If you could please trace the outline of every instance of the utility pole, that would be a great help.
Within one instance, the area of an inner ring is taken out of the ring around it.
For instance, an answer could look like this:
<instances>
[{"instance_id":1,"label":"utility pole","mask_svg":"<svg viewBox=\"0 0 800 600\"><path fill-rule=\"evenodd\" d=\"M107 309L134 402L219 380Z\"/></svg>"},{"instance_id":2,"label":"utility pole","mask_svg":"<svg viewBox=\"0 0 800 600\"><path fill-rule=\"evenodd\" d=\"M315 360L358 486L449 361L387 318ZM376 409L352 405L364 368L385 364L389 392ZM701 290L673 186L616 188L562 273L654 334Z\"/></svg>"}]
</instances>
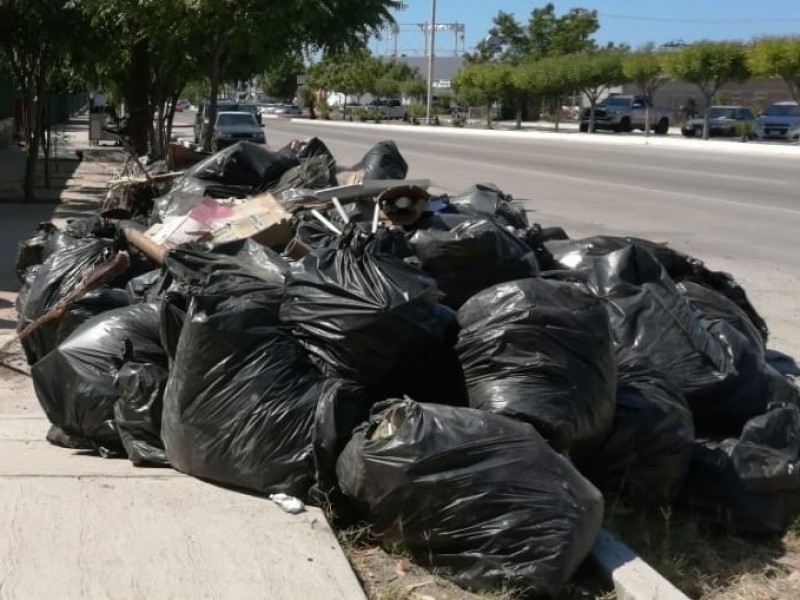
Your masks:
<instances>
[{"instance_id":1,"label":"utility pole","mask_svg":"<svg viewBox=\"0 0 800 600\"><path fill-rule=\"evenodd\" d=\"M432 114L432 97L434 68L436 18L436 0L432 0L431 7L430 39L428 47L429 51L428 62L427 99L426 121L430 126Z\"/></svg>"}]
</instances>

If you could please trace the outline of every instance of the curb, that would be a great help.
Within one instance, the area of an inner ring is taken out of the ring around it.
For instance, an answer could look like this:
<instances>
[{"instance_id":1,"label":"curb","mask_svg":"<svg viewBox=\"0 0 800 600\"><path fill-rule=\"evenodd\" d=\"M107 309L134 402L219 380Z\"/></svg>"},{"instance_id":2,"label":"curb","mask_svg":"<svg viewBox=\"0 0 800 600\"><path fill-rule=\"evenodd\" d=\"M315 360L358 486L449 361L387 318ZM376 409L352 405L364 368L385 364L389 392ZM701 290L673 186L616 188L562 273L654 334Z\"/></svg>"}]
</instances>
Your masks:
<instances>
[{"instance_id":1,"label":"curb","mask_svg":"<svg viewBox=\"0 0 800 600\"><path fill-rule=\"evenodd\" d=\"M611 146L648 146L660 148L678 149L696 152L706 152L787 157L800 158L800 146L787 143L779 145L709 140L697 140L652 136L648 138L628 136L614 136L610 134L595 134L559 133L547 131L514 131L465 129L442 126L422 126L357 123L291 118L292 123L329 127L353 128L384 131L399 131L413 133L424 132L439 135L478 137L491 137L497 139L564 142L606 145Z\"/></svg>"},{"instance_id":2,"label":"curb","mask_svg":"<svg viewBox=\"0 0 800 600\"><path fill-rule=\"evenodd\" d=\"M690 599L637 555L626 545L617 539L610 533L604 529L599 534L591 553L591 557L603 573L612 581L618 600L688 600Z\"/></svg>"}]
</instances>

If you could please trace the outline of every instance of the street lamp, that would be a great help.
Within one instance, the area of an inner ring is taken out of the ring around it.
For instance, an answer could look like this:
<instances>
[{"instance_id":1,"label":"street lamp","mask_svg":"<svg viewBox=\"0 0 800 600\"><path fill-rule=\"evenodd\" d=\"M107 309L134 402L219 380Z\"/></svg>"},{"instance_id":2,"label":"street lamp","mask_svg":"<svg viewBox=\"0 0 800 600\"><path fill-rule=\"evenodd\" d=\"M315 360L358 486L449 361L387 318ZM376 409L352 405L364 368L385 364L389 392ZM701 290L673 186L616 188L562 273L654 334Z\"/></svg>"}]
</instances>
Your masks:
<instances>
[{"instance_id":1,"label":"street lamp","mask_svg":"<svg viewBox=\"0 0 800 600\"><path fill-rule=\"evenodd\" d=\"M432 0L431 9L431 18L429 34L430 36L429 48L428 67L427 92L427 100L426 123L431 124L433 79L435 49L434 49L436 22L436 0Z\"/></svg>"}]
</instances>

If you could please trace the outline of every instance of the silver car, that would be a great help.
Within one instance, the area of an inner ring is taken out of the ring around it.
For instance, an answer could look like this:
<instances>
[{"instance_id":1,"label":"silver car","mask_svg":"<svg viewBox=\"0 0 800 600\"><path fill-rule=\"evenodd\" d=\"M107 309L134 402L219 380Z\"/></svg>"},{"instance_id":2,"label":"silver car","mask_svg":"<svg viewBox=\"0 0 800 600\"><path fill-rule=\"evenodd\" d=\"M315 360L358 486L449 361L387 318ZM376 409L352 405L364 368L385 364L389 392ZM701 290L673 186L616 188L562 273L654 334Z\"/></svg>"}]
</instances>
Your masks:
<instances>
[{"instance_id":1,"label":"silver car","mask_svg":"<svg viewBox=\"0 0 800 600\"><path fill-rule=\"evenodd\" d=\"M748 133L755 129L757 121L750 109L738 106L710 106L709 113L710 136L723 136L732 137L743 134L743 128ZM704 124L704 116L689 118L682 128L682 134L686 137L702 136Z\"/></svg>"},{"instance_id":2,"label":"silver car","mask_svg":"<svg viewBox=\"0 0 800 600\"><path fill-rule=\"evenodd\" d=\"M237 142L245 140L261 144L266 142L264 130L258 123L252 112L234 111L225 111L217 114L213 130L212 147L215 151Z\"/></svg>"},{"instance_id":3,"label":"silver car","mask_svg":"<svg viewBox=\"0 0 800 600\"><path fill-rule=\"evenodd\" d=\"M758 119L758 124L755 132L755 136L762 139L797 139L800 134L800 107L797 102L792 101L776 102L768 107Z\"/></svg>"}]
</instances>

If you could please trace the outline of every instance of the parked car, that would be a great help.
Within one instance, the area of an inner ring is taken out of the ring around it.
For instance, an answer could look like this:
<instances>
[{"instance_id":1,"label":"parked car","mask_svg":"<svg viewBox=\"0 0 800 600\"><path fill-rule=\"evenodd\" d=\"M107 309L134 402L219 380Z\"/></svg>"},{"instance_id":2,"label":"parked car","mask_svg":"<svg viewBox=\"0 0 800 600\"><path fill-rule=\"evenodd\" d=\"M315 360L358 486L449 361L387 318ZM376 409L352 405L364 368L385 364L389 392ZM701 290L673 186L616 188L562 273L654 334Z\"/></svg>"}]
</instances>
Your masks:
<instances>
[{"instance_id":1,"label":"parked car","mask_svg":"<svg viewBox=\"0 0 800 600\"><path fill-rule=\"evenodd\" d=\"M750 109L738 106L710 106L709 114L710 135L733 137L742 134L742 128L746 127L749 134L756 128L757 121ZM683 136L688 137L701 136L703 132L705 114L687 120L681 130Z\"/></svg>"},{"instance_id":2,"label":"parked car","mask_svg":"<svg viewBox=\"0 0 800 600\"><path fill-rule=\"evenodd\" d=\"M244 112L249 112L253 114L259 124L263 124L262 117L261 113L258 106L254 104L238 104L238 110Z\"/></svg>"},{"instance_id":3,"label":"parked car","mask_svg":"<svg viewBox=\"0 0 800 600\"><path fill-rule=\"evenodd\" d=\"M402 105L401 101L396 99L392 99L390 100L376 100L368 104L367 108L375 109L381 112L386 119L406 119L406 107Z\"/></svg>"},{"instance_id":4,"label":"parked car","mask_svg":"<svg viewBox=\"0 0 800 600\"><path fill-rule=\"evenodd\" d=\"M212 136L212 149L219 150L238 141L246 140L262 144L266 142L264 130L258 123L252 111L224 111L217 114Z\"/></svg>"},{"instance_id":5,"label":"parked car","mask_svg":"<svg viewBox=\"0 0 800 600\"><path fill-rule=\"evenodd\" d=\"M623 94L610 94L595 107L595 129L599 130L603 129L619 132L629 132L635 129L644 130L648 103L644 96ZM662 135L667 134L670 123L674 116L672 110L650 106L650 126L656 134ZM591 112L588 108L583 110L579 128L581 132L588 132Z\"/></svg>"},{"instance_id":6,"label":"parked car","mask_svg":"<svg viewBox=\"0 0 800 600\"><path fill-rule=\"evenodd\" d=\"M191 108L191 102L186 99L180 99L176 102L175 109L176 112L182 112Z\"/></svg>"},{"instance_id":7,"label":"parked car","mask_svg":"<svg viewBox=\"0 0 800 600\"><path fill-rule=\"evenodd\" d=\"M210 100L204 100L199 106L195 117L194 130L194 139L195 143L199 143L203 139L205 128L209 122ZM218 100L217 105L217 113L234 111L238 111L238 104L227 100Z\"/></svg>"},{"instance_id":8,"label":"parked car","mask_svg":"<svg viewBox=\"0 0 800 600\"><path fill-rule=\"evenodd\" d=\"M280 115L296 115L302 113L301 109L297 105L291 104L283 104L278 106L274 109L273 114Z\"/></svg>"},{"instance_id":9,"label":"parked car","mask_svg":"<svg viewBox=\"0 0 800 600\"><path fill-rule=\"evenodd\" d=\"M800 134L800 105L794 101L784 101L775 103L766 108L758 120L754 136L763 139L797 139Z\"/></svg>"},{"instance_id":10,"label":"parked car","mask_svg":"<svg viewBox=\"0 0 800 600\"><path fill-rule=\"evenodd\" d=\"M274 114L275 110L281 105L278 103L268 102L270 103L260 103L257 105L260 113L262 116L266 114Z\"/></svg>"}]
</instances>

